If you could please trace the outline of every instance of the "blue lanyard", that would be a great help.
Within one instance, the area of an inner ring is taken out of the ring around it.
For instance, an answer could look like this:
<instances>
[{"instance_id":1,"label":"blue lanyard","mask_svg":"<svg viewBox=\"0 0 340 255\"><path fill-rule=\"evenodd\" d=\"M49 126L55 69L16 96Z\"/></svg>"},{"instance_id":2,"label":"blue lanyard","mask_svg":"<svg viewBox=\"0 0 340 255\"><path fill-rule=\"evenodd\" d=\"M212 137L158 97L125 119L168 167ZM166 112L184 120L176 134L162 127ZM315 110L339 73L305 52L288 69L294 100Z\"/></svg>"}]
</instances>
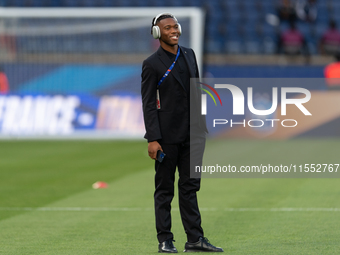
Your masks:
<instances>
[{"instance_id":1,"label":"blue lanyard","mask_svg":"<svg viewBox=\"0 0 340 255\"><path fill-rule=\"evenodd\" d=\"M166 78L173 68L180 54L180 48L178 44L178 49L176 57L174 61L170 67L163 76L158 83L158 88L164 80Z\"/></svg>"}]
</instances>

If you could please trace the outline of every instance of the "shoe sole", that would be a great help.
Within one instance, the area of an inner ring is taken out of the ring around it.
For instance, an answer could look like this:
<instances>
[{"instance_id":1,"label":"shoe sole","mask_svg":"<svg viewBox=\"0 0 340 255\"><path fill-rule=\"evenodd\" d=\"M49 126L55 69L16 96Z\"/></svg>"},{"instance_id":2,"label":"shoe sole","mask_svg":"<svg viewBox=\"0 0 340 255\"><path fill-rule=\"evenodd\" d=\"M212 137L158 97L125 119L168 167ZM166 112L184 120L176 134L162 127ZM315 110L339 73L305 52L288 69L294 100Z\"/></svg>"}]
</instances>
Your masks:
<instances>
[{"instance_id":1,"label":"shoe sole","mask_svg":"<svg viewBox=\"0 0 340 255\"><path fill-rule=\"evenodd\" d=\"M224 252L222 251L211 251L201 250L195 249L192 249L188 250L184 250L183 252L187 253L194 252Z\"/></svg>"}]
</instances>

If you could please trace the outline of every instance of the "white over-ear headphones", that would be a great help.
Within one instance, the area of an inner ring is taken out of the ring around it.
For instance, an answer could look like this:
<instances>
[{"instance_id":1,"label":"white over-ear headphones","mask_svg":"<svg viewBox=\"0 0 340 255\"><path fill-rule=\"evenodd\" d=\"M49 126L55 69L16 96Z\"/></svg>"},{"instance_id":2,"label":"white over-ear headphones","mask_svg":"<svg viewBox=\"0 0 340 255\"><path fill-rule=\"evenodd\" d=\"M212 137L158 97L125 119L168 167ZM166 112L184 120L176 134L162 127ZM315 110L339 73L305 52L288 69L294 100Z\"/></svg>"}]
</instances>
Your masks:
<instances>
[{"instance_id":1,"label":"white over-ear headphones","mask_svg":"<svg viewBox=\"0 0 340 255\"><path fill-rule=\"evenodd\" d=\"M155 39L159 39L161 36L160 28L156 25L158 18L162 16L163 15L168 15L176 21L178 25L179 35L183 34L182 33L181 26L178 22L175 16L170 13L161 13L155 17L153 24L152 30L152 34Z\"/></svg>"}]
</instances>

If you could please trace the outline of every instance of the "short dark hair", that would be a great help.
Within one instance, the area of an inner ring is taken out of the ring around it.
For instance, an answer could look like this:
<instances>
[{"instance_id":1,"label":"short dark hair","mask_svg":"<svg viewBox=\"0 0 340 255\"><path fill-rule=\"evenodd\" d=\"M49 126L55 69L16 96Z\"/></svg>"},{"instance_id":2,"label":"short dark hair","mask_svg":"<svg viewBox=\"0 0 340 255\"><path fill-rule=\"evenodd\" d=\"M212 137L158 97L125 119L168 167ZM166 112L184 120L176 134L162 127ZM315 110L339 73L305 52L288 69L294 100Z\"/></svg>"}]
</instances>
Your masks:
<instances>
[{"instance_id":1,"label":"short dark hair","mask_svg":"<svg viewBox=\"0 0 340 255\"><path fill-rule=\"evenodd\" d=\"M173 16L168 14L164 14L157 18L156 23L155 22L156 17L153 18L152 22L151 31L151 35L152 33L152 27L154 26L154 22L156 24L160 21L167 18L174 18Z\"/></svg>"}]
</instances>

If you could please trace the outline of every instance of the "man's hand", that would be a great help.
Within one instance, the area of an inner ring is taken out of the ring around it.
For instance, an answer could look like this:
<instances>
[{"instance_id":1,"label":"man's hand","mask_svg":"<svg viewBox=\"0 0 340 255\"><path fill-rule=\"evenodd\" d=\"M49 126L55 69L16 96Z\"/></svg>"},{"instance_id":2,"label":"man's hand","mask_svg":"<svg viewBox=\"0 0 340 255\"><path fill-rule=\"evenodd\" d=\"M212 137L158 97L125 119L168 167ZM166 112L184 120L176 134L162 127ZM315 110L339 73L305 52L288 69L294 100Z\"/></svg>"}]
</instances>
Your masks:
<instances>
[{"instance_id":1,"label":"man's hand","mask_svg":"<svg viewBox=\"0 0 340 255\"><path fill-rule=\"evenodd\" d=\"M161 146L160 145L157 141L152 141L154 142L149 142L148 145L148 153L151 159L155 159L156 161L157 157L157 151L159 150L163 151Z\"/></svg>"}]
</instances>

